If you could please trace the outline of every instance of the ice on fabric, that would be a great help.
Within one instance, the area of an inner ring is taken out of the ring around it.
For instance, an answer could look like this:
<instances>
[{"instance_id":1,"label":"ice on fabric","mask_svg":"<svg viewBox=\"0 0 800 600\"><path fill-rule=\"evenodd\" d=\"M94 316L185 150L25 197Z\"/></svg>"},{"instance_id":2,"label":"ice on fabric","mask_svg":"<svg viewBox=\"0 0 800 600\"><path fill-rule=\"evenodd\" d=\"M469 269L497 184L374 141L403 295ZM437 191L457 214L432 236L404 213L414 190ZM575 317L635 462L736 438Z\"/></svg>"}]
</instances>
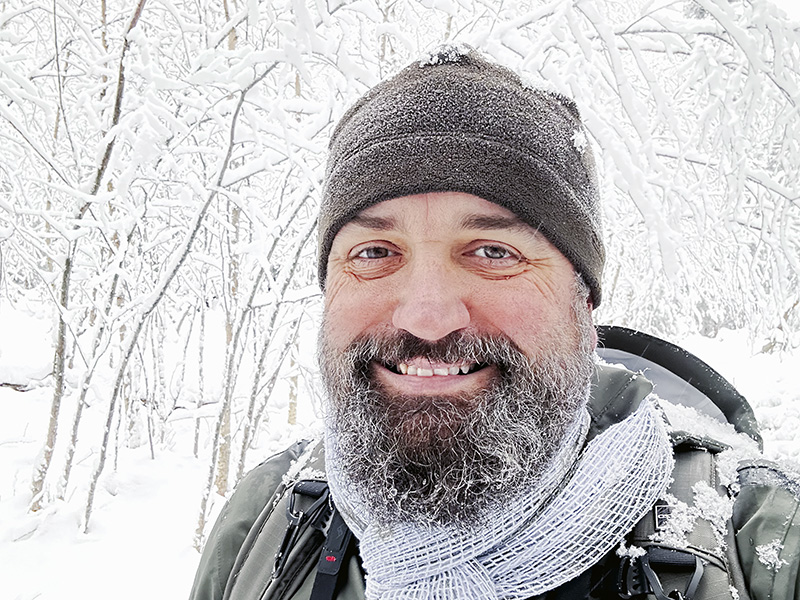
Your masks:
<instances>
[{"instance_id":1,"label":"ice on fabric","mask_svg":"<svg viewBox=\"0 0 800 600\"><path fill-rule=\"evenodd\" d=\"M627 557L630 558L637 558L643 556L647 553L646 549L640 546L633 545L629 546L625 545L624 541L620 543L620 544L616 551L616 555L621 558Z\"/></svg>"},{"instance_id":2,"label":"ice on fabric","mask_svg":"<svg viewBox=\"0 0 800 600\"><path fill-rule=\"evenodd\" d=\"M668 494L665 499L670 509L669 515L660 525L658 531L651 535L651 540L655 542L676 548L688 548L690 544L688 537L695 529L697 520L703 518L711 527L716 544L716 548L704 548L709 551L725 550L728 523L733 511L733 499L729 497L720 495L716 490L701 480L693 486L693 501L692 506Z\"/></svg>"},{"instance_id":3,"label":"ice on fabric","mask_svg":"<svg viewBox=\"0 0 800 600\"><path fill-rule=\"evenodd\" d=\"M282 482L285 486L289 487L297 481L301 479L325 479L326 475L321 471L307 467L307 464L313 452L315 444L308 444L301 455L292 463L289 469L282 477Z\"/></svg>"},{"instance_id":4,"label":"ice on fabric","mask_svg":"<svg viewBox=\"0 0 800 600\"><path fill-rule=\"evenodd\" d=\"M720 483L725 486L735 490L737 478L737 468L742 460L760 458L760 451L756 442L745 434L737 432L731 423L724 423L692 407L674 404L661 400L658 405L664 413L667 420L670 433L674 435L688 435L699 440L710 440L726 448L716 455L715 463Z\"/></svg>"},{"instance_id":5,"label":"ice on fabric","mask_svg":"<svg viewBox=\"0 0 800 600\"><path fill-rule=\"evenodd\" d=\"M725 540L728 523L731 517L733 509L733 498L721 495L706 482L700 481L693 486L694 502L699 517L704 519L711 524L717 545L721 549L725 549L726 545Z\"/></svg>"},{"instance_id":6,"label":"ice on fabric","mask_svg":"<svg viewBox=\"0 0 800 600\"><path fill-rule=\"evenodd\" d=\"M779 539L776 539L767 544L756 546L756 555L760 563L766 567L770 571L776 572L789 563L785 560L780 558L780 554L784 547Z\"/></svg>"},{"instance_id":7,"label":"ice on fabric","mask_svg":"<svg viewBox=\"0 0 800 600\"><path fill-rule=\"evenodd\" d=\"M667 494L664 498L670 508L669 516L663 523L659 529L651 536L652 541L676 548L684 548L688 547L688 535L694 527L695 522L698 516L697 510L686 503L677 499L672 494Z\"/></svg>"},{"instance_id":8,"label":"ice on fabric","mask_svg":"<svg viewBox=\"0 0 800 600\"><path fill-rule=\"evenodd\" d=\"M576 129L572 136L572 142L575 148L580 152L584 152L588 147L588 139L585 132L581 129Z\"/></svg>"},{"instance_id":9,"label":"ice on fabric","mask_svg":"<svg viewBox=\"0 0 800 600\"><path fill-rule=\"evenodd\" d=\"M444 44L435 48L429 52L419 60L419 66L423 67L430 66L434 66L449 63L458 62L469 53L472 49L468 44Z\"/></svg>"}]
</instances>

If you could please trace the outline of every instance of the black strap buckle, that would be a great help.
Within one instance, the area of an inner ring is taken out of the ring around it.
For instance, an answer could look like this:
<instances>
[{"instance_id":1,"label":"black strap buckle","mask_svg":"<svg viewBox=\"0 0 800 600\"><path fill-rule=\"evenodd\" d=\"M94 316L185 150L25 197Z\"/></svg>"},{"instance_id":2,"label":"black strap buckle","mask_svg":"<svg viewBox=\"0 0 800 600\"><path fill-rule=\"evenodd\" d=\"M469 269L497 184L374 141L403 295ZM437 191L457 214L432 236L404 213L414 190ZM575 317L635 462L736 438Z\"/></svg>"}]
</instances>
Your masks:
<instances>
[{"instance_id":1,"label":"black strap buckle","mask_svg":"<svg viewBox=\"0 0 800 600\"><path fill-rule=\"evenodd\" d=\"M334 598L339 577L350 542L352 538L352 533L334 505L329 531L317 564L317 573L309 600L330 600Z\"/></svg>"},{"instance_id":2,"label":"black strap buckle","mask_svg":"<svg viewBox=\"0 0 800 600\"><path fill-rule=\"evenodd\" d=\"M624 599L638 598L650 594L658 600L692 600L696 592L703 574L704 568L702 560L694 553L655 546L651 546L645 550L643 555L635 557L624 557L621 561L618 574L618 592L620 597ZM686 588L683 592L675 589L666 594L653 567L654 565L663 569L672 571L691 570L691 576Z\"/></svg>"},{"instance_id":3,"label":"black strap buckle","mask_svg":"<svg viewBox=\"0 0 800 600\"><path fill-rule=\"evenodd\" d=\"M288 524L282 541L276 556L272 575L273 579L279 576L285 566L292 548L295 544L303 526L307 523L315 529L322 530L330 513L328 482L311 480L302 480L295 483L292 488L287 506L287 518Z\"/></svg>"}]
</instances>

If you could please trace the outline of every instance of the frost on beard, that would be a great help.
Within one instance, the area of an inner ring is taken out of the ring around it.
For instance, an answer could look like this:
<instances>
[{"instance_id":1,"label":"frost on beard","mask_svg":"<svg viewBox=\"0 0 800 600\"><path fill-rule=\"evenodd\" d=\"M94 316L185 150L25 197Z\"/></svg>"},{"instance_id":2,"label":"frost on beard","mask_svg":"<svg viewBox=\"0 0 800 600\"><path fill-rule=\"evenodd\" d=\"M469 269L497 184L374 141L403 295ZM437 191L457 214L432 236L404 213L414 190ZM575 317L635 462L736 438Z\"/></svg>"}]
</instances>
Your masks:
<instances>
[{"instance_id":1,"label":"frost on beard","mask_svg":"<svg viewBox=\"0 0 800 600\"><path fill-rule=\"evenodd\" d=\"M767 544L756 546L755 550L759 562L772 572L777 572L783 566L789 563L785 560L780 558L780 554L784 547L780 540L776 539Z\"/></svg>"}]
</instances>

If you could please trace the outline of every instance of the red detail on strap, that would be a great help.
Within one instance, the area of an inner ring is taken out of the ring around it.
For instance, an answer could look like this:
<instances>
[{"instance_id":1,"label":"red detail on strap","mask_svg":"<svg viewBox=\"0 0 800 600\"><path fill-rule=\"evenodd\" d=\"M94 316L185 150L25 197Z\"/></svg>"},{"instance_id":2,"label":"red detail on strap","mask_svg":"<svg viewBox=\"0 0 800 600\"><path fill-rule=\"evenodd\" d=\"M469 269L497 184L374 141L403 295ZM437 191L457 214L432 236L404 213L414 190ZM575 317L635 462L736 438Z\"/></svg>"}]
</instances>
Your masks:
<instances>
[{"instance_id":1,"label":"red detail on strap","mask_svg":"<svg viewBox=\"0 0 800 600\"><path fill-rule=\"evenodd\" d=\"M330 562L334 562L336 561L336 557L331 555L327 555L329 556L326 556L326 561Z\"/></svg>"}]
</instances>

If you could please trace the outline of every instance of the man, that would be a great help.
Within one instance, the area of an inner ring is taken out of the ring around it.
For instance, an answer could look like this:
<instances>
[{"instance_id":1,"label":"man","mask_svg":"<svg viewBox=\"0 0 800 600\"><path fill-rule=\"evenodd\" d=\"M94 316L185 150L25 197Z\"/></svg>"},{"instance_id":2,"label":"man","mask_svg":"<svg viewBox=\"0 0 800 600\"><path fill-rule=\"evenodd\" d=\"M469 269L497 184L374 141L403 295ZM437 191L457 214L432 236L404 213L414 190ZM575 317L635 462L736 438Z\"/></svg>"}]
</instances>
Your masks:
<instances>
[{"instance_id":1,"label":"man","mask_svg":"<svg viewBox=\"0 0 800 600\"><path fill-rule=\"evenodd\" d=\"M325 293L325 314L320 339L320 364L327 392L324 451L299 448L265 463L245 479L212 532L195 584L193 598L320 597L314 571L320 544L307 557L292 548L305 514L292 484L296 479L326 480L336 511L317 570L334 575L327 598L578 598L633 597L648 590L663 599L671 588L649 579L659 555L625 545L633 539L667 550L679 595L735 599L747 593L736 552L744 543L725 538L697 550L691 521L683 544L652 527L646 537L637 534L658 500L665 497L673 475L673 449L662 414L646 381L627 372L598 370L593 356L597 340L591 312L600 302L604 256L594 162L576 106L565 97L533 88L470 49L445 47L372 89L345 115L333 133L320 220L319 278ZM699 501L691 507L699 524L719 525ZM327 492L311 492L315 512L325 503ZM338 520L342 519L356 539L347 544ZM732 510L728 504L718 528L722 537ZM772 565L790 564L780 551ZM635 562L638 550L650 560ZM781 507L793 507L791 494Z\"/></svg>"}]
</instances>

